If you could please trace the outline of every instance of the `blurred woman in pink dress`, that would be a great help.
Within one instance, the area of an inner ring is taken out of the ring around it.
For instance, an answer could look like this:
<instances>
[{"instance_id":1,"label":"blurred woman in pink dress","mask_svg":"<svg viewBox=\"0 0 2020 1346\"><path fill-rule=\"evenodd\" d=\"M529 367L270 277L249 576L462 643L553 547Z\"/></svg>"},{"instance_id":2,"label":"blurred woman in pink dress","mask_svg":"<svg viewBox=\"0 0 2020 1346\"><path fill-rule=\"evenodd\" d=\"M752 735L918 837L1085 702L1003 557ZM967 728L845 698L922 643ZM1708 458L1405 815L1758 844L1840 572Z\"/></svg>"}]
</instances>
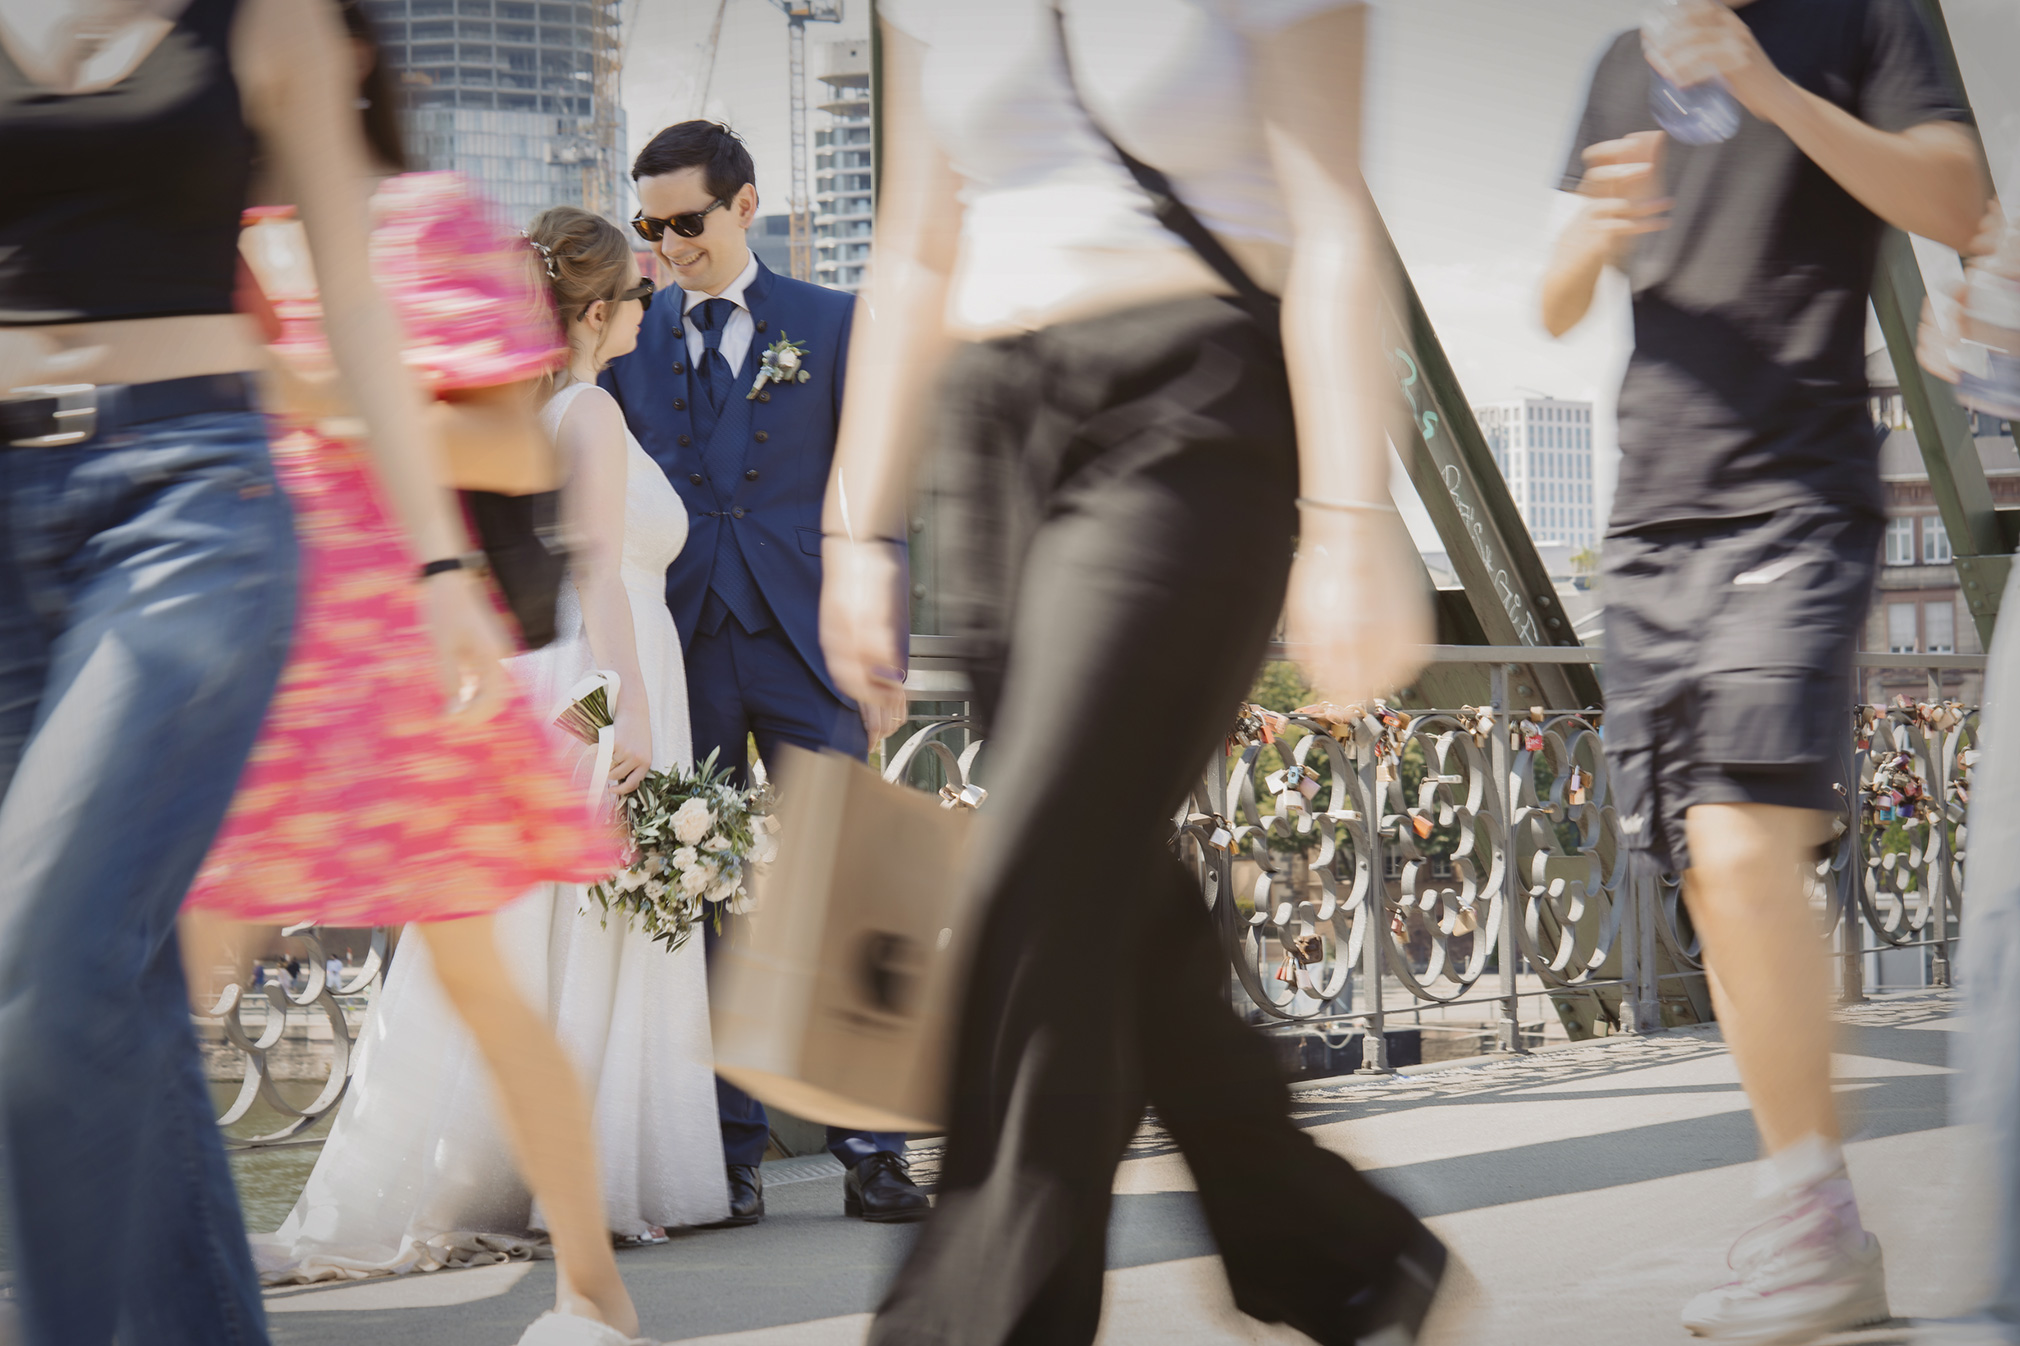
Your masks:
<instances>
[{"instance_id":1,"label":"blurred woman in pink dress","mask_svg":"<svg viewBox=\"0 0 2020 1346\"><path fill-rule=\"evenodd\" d=\"M592 880L612 868L616 839L585 822L579 793L555 762L532 706L508 687L493 714L454 704L462 689L441 687L422 609L430 585L386 513L331 380L301 236L283 212L264 212L243 249L278 318L277 377L291 430L274 448L280 478L294 505L303 543L302 588L296 644L230 815L187 903L190 911L233 920L381 924L416 921L436 976L488 1066L510 1151L545 1212L557 1263L557 1306L526 1331L526 1346L611 1346L632 1341L638 1321L610 1250L587 1102L555 1035L503 970L490 915L536 882ZM374 199L373 267L405 324L407 363L434 395L434 426L460 484L527 490L549 450L531 420L531 388L563 359L559 326L519 242L455 174L391 176ZM401 162L389 84L372 60L364 91L368 137L390 169ZM350 2L343 9L361 57L376 57L363 17ZM489 462L500 480L473 482L471 464Z\"/></svg>"}]
</instances>

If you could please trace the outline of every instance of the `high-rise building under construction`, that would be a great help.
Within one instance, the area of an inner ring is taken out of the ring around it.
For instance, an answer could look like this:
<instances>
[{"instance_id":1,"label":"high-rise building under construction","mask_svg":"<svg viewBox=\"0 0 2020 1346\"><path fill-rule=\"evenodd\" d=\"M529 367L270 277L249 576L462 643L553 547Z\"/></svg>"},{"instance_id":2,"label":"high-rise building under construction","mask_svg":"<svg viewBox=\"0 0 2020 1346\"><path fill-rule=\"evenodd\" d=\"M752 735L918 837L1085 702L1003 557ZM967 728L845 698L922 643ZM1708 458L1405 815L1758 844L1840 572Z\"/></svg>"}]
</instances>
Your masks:
<instances>
[{"instance_id":1,"label":"high-rise building under construction","mask_svg":"<svg viewBox=\"0 0 2020 1346\"><path fill-rule=\"evenodd\" d=\"M546 206L575 203L618 220L630 214L623 176L623 114L619 97L619 0L366 0L366 8L407 93L408 137L416 167L465 172L520 225Z\"/></svg>"},{"instance_id":2,"label":"high-rise building under construction","mask_svg":"<svg viewBox=\"0 0 2020 1346\"><path fill-rule=\"evenodd\" d=\"M863 284L872 248L873 218L873 139L870 44L866 39L826 43L821 80L828 92L819 107L829 116L829 126L815 132L814 279L821 284L854 292Z\"/></svg>"}]
</instances>

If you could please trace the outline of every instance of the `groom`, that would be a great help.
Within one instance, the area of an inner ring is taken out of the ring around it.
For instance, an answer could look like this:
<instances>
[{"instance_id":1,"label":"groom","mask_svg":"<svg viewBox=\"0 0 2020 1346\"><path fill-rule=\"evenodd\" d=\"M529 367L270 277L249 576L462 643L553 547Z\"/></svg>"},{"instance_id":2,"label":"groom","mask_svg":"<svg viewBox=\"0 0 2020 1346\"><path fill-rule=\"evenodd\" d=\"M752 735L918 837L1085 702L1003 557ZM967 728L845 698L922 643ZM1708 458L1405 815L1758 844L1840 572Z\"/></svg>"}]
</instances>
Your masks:
<instances>
[{"instance_id":1,"label":"groom","mask_svg":"<svg viewBox=\"0 0 2020 1346\"><path fill-rule=\"evenodd\" d=\"M816 624L821 580L821 511L839 418L854 300L844 293L776 275L755 258L745 240L757 210L754 165L743 143L727 127L696 119L664 129L637 155L632 171L642 209L633 227L647 238L679 287L647 312L635 351L614 361L600 382L618 399L633 434L672 481L690 513L689 539L667 576L667 600L685 649L694 755L744 770L749 736L768 760L780 743L866 755L866 729L854 706L835 691L821 652ZM830 1129L827 1148L846 1168L844 1212L879 1223L923 1218L928 1201L908 1177L903 1135ZM748 1225L764 1218L761 1161L770 1134L765 1108L740 1089L716 1080L731 1203L730 1225ZM757 385L763 367L784 357L790 341L803 373Z\"/></svg>"}]
</instances>

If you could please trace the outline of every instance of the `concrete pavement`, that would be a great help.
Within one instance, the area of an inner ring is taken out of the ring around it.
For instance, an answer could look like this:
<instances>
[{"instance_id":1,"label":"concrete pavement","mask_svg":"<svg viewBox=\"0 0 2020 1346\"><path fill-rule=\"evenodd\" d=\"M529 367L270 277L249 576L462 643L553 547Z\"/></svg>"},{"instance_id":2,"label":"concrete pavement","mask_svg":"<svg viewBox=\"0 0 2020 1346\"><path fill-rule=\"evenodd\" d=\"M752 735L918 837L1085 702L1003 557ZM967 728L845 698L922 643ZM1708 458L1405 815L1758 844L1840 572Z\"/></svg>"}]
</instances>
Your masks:
<instances>
[{"instance_id":1,"label":"concrete pavement","mask_svg":"<svg viewBox=\"0 0 2020 1346\"><path fill-rule=\"evenodd\" d=\"M1299 1087L1299 1122L1419 1210L1466 1262L1478 1284L1467 1321L1440 1335L1456 1346L1569 1346L1690 1342L1674 1317L1686 1297L1722 1278L1724 1249L1749 1220L1755 1135L1731 1061L1712 1027L1612 1040L1516 1059ZM752 1229L690 1233L619 1257L650 1336L713 1346L858 1346L881 1290L914 1230L866 1225L841 1216L841 1181L818 1161L788 1161L767 1182L768 1220ZM1875 1000L1847 1011L1837 1073L1852 1139L1848 1152L1868 1223L1885 1245L1895 1312L1923 1318L1958 1311L1969 1299L1976 1239L1958 1174L1963 1134L1946 1124L1947 1048L1957 1024L1944 992ZM1248 1322L1234 1312L1182 1158L1164 1134L1147 1124L1117 1177L1105 1346L1206 1346L1304 1339ZM440 1346L507 1346L552 1297L552 1263L539 1262L271 1292L268 1303L276 1346L412 1342ZM1846 1336L1845 1342L1902 1341L1899 1328ZM923 1149L915 1166L929 1179L937 1152Z\"/></svg>"}]
</instances>

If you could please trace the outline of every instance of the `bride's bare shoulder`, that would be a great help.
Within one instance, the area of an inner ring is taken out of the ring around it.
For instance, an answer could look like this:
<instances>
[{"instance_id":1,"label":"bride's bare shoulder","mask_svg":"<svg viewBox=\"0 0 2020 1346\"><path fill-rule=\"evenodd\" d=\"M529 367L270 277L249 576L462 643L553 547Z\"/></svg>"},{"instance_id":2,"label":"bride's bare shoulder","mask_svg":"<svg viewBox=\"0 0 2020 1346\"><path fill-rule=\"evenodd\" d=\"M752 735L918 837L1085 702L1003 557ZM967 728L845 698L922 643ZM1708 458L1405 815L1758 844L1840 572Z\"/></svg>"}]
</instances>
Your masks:
<instances>
[{"instance_id":1,"label":"bride's bare shoulder","mask_svg":"<svg viewBox=\"0 0 2020 1346\"><path fill-rule=\"evenodd\" d=\"M570 398L562 408L555 436L567 448L572 440L588 445L614 444L620 451L624 446L627 429L621 408L608 391L596 385L579 385L579 391L565 391L556 395Z\"/></svg>"}]
</instances>

